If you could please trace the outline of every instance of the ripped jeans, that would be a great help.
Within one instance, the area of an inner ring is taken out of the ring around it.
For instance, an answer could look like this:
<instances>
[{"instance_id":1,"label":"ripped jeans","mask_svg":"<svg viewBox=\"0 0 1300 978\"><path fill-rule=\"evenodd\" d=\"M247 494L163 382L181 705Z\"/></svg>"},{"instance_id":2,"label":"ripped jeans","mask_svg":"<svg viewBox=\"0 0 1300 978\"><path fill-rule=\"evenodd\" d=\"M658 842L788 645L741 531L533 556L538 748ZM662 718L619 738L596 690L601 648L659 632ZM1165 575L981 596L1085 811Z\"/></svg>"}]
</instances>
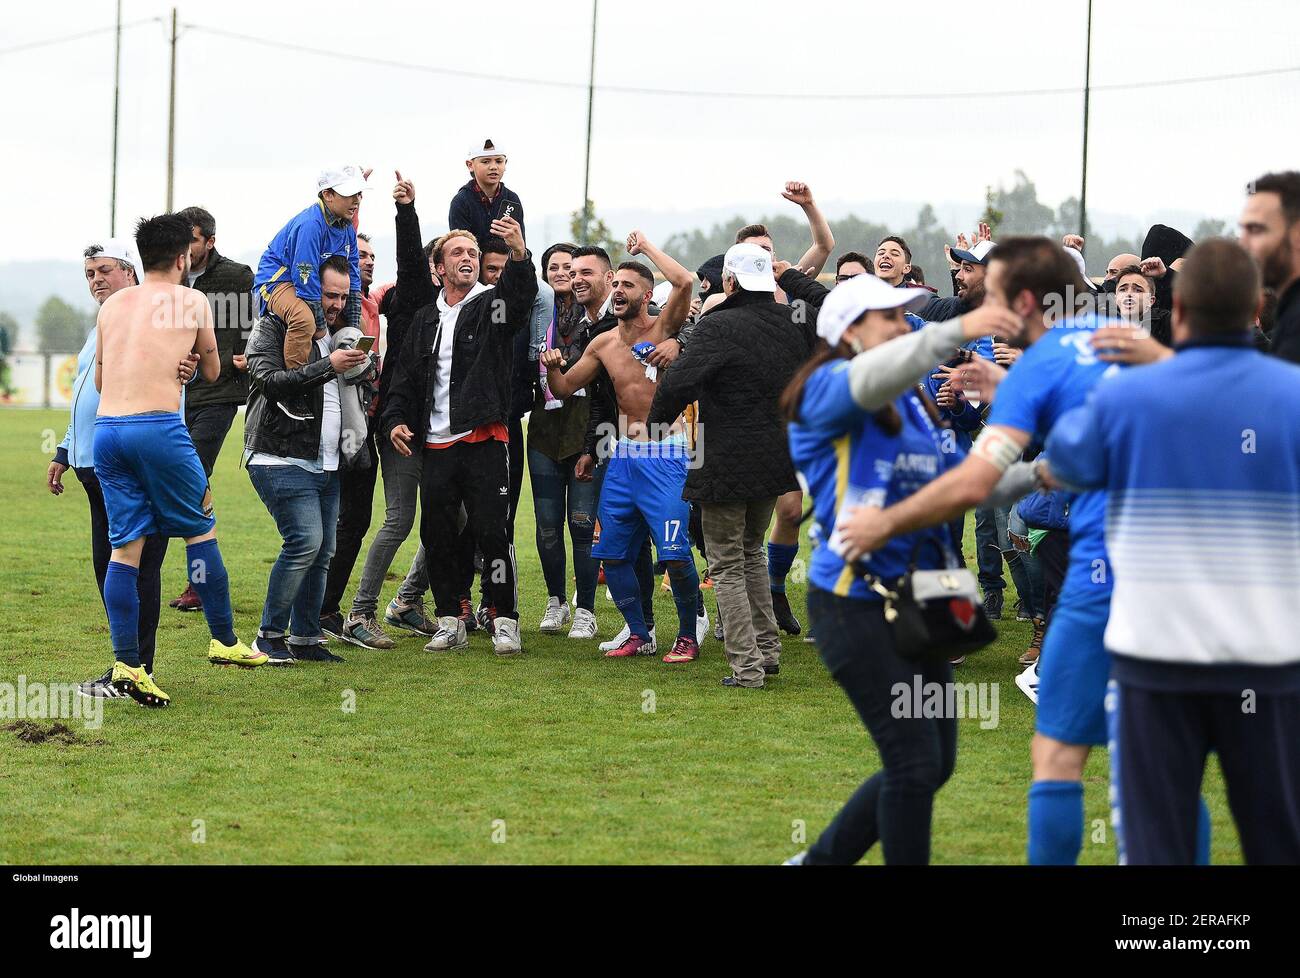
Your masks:
<instances>
[{"instance_id":1,"label":"ripped jeans","mask_svg":"<svg viewBox=\"0 0 1300 978\"><path fill-rule=\"evenodd\" d=\"M567 520L569 537L572 543L577 607L594 610L598 561L591 557L596 505L596 481L578 481L573 472L579 456L575 455L558 462L531 447L528 451L528 467L533 495L536 530L536 544L548 593L564 602L568 596L564 531Z\"/></svg>"}]
</instances>

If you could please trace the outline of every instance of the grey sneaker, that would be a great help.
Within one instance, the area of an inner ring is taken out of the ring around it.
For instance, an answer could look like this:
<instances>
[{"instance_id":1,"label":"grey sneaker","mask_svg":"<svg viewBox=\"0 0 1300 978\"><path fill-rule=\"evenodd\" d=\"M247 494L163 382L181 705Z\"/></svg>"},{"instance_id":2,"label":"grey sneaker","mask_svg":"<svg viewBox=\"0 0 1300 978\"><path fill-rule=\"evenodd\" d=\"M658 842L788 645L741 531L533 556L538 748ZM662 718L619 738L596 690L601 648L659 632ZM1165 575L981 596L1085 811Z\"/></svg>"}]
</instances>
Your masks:
<instances>
[{"instance_id":1,"label":"grey sneaker","mask_svg":"<svg viewBox=\"0 0 1300 978\"><path fill-rule=\"evenodd\" d=\"M436 632L430 642L425 645L425 651L447 651L467 648L469 644L464 622L453 616L439 617Z\"/></svg>"},{"instance_id":2,"label":"grey sneaker","mask_svg":"<svg viewBox=\"0 0 1300 978\"><path fill-rule=\"evenodd\" d=\"M382 629L373 615L363 617L357 616L350 616L344 625L342 631L343 639L361 647L372 649L389 649L394 647L395 643Z\"/></svg>"},{"instance_id":3,"label":"grey sneaker","mask_svg":"<svg viewBox=\"0 0 1300 978\"><path fill-rule=\"evenodd\" d=\"M506 618L495 619L495 628L493 634L494 651L499 656L506 656L518 654L523 652L519 630L519 624L517 620Z\"/></svg>"},{"instance_id":4,"label":"grey sneaker","mask_svg":"<svg viewBox=\"0 0 1300 978\"><path fill-rule=\"evenodd\" d=\"M585 640L594 639L597 635L597 622L593 612L582 608L578 608L574 611L572 625L568 633L568 638L573 639Z\"/></svg>"},{"instance_id":5,"label":"grey sneaker","mask_svg":"<svg viewBox=\"0 0 1300 978\"><path fill-rule=\"evenodd\" d=\"M388 604L384 617L384 623L392 627L428 636L434 635L437 631L437 625L426 616L421 600L404 606L395 598Z\"/></svg>"},{"instance_id":6,"label":"grey sneaker","mask_svg":"<svg viewBox=\"0 0 1300 978\"><path fill-rule=\"evenodd\" d=\"M557 596L549 596L546 610L539 626L539 631L544 634L559 634L570 621L570 609L568 603L562 603Z\"/></svg>"}]
</instances>

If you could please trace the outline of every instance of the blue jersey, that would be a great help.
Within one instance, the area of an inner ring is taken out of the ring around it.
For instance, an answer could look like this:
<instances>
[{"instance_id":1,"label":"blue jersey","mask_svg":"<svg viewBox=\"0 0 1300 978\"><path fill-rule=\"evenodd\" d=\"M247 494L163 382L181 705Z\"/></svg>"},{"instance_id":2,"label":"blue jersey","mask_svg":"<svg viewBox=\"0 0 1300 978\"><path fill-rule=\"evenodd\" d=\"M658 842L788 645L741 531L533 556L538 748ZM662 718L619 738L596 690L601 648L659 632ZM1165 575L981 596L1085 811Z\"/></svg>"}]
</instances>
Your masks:
<instances>
[{"instance_id":1,"label":"blue jersey","mask_svg":"<svg viewBox=\"0 0 1300 978\"><path fill-rule=\"evenodd\" d=\"M258 300L259 314L264 314L270 293L279 283L291 281L298 297L304 300L317 301L321 299L319 268L325 259L339 254L348 260L350 268L350 292L361 292L356 230L350 221L341 221L328 214L322 201L318 200L293 218L276 234L261 257L254 279L254 292Z\"/></svg>"},{"instance_id":2,"label":"blue jersey","mask_svg":"<svg viewBox=\"0 0 1300 978\"><path fill-rule=\"evenodd\" d=\"M1031 447L1041 447L1059 416L1085 402L1089 393L1102 378L1119 373L1120 366L1099 361L1090 342L1096 330L1107 322L1090 313L1058 323L1028 348L998 387L986 424L1009 427L1031 434ZM1113 578L1107 559L1104 538L1105 492L1085 492L1072 499L1069 517L1070 562L1062 592L1078 593L1080 589L1109 596Z\"/></svg>"},{"instance_id":3,"label":"blue jersey","mask_svg":"<svg viewBox=\"0 0 1300 978\"><path fill-rule=\"evenodd\" d=\"M936 428L914 392L904 393L894 403L903 422L899 434L888 435L852 397L849 384L849 360L827 362L809 377L802 395L798 421L789 425L791 456L813 499L814 521L812 532L814 547L809 576L812 585L837 595L869 600L881 600L842 558L834 532L837 516L850 507L862 505L888 506L916 492L962 458L951 435ZM933 528L894 538L862 562L867 572L891 584L906 571L916 541L933 538L940 546L925 546L918 556L918 567L933 569L951 563L951 549L945 528Z\"/></svg>"}]
</instances>

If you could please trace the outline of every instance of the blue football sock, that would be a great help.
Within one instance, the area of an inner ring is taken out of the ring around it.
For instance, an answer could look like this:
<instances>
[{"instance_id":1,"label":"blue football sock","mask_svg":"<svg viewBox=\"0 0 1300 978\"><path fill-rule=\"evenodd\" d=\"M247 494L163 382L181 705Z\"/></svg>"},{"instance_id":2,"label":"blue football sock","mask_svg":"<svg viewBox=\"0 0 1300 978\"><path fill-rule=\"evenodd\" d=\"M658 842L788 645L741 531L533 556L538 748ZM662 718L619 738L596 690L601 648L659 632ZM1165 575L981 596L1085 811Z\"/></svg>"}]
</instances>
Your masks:
<instances>
[{"instance_id":1,"label":"blue football sock","mask_svg":"<svg viewBox=\"0 0 1300 978\"><path fill-rule=\"evenodd\" d=\"M103 597L109 620L111 640L116 659L134 668L141 665L138 640L139 616L139 599L137 590L138 568L110 559L105 577Z\"/></svg>"},{"instance_id":2,"label":"blue football sock","mask_svg":"<svg viewBox=\"0 0 1300 978\"><path fill-rule=\"evenodd\" d=\"M785 578L789 572L797 555L799 549L797 544L790 545L768 542L767 549L770 588L773 592L784 593L784 586Z\"/></svg>"},{"instance_id":3,"label":"blue football sock","mask_svg":"<svg viewBox=\"0 0 1300 978\"><path fill-rule=\"evenodd\" d=\"M1203 795L1199 799L1199 812L1197 829L1196 852L1196 865L1210 865L1211 859L1211 820L1208 808Z\"/></svg>"},{"instance_id":4,"label":"blue football sock","mask_svg":"<svg viewBox=\"0 0 1300 978\"><path fill-rule=\"evenodd\" d=\"M640 587L633 566L625 561L613 561L606 560L604 564L606 581L617 608L623 615L632 634L646 639L650 637L642 610Z\"/></svg>"},{"instance_id":5,"label":"blue football sock","mask_svg":"<svg viewBox=\"0 0 1300 978\"><path fill-rule=\"evenodd\" d=\"M693 560L671 561L666 564L674 601L679 617L679 637L696 638L697 609L699 604L699 578Z\"/></svg>"},{"instance_id":6,"label":"blue football sock","mask_svg":"<svg viewBox=\"0 0 1300 978\"><path fill-rule=\"evenodd\" d=\"M1077 781L1034 781L1029 789L1028 818L1028 860L1031 865L1073 865L1077 863L1082 844L1084 817L1084 795L1082 783Z\"/></svg>"},{"instance_id":7,"label":"blue football sock","mask_svg":"<svg viewBox=\"0 0 1300 978\"><path fill-rule=\"evenodd\" d=\"M233 629L233 616L229 592L229 580L216 539L208 540L187 546L186 553L189 580L202 601L204 614L213 637L227 647L234 646L238 641Z\"/></svg>"}]
</instances>

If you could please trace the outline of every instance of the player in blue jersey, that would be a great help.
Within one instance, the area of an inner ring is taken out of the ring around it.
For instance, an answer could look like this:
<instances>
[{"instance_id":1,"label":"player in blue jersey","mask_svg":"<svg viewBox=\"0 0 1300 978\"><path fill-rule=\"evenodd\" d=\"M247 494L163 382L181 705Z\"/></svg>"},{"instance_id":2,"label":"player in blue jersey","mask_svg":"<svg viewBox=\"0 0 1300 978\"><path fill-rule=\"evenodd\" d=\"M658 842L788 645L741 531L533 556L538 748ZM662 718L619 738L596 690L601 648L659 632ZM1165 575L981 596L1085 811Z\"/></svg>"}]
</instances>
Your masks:
<instances>
[{"instance_id":1,"label":"player in blue jersey","mask_svg":"<svg viewBox=\"0 0 1300 978\"><path fill-rule=\"evenodd\" d=\"M1059 416L1083 403L1092 387L1122 367L1099 350L1093 336L1105 322L1090 311L1079 312L1090 295L1075 263L1061 247L1044 237L1004 239L990 258L985 303L1012 310L1025 325L1015 343L1027 350L999 385L1000 370L976 359L968 370L986 389L998 385L988 421L965 462L918 494L884 509L860 507L842 529L850 553L874 550L892 537L949 520L985 500L1002 474L1031 444L1040 446ZM1109 741L1104 702L1110 664L1103 642L1113 580L1104 545L1104 493L1081 493L1070 505L1070 565L1043 647L1039 675L1036 731L1031 749L1033 780L1029 794L1028 860L1034 864L1072 864L1077 862L1084 827L1082 771L1092 747Z\"/></svg>"},{"instance_id":2,"label":"player in blue jersey","mask_svg":"<svg viewBox=\"0 0 1300 978\"><path fill-rule=\"evenodd\" d=\"M899 717L894 708L899 684L951 684L953 667L944 659L910 662L898 654L881 599L863 573L892 582L904 573L918 543L917 565L925 570L955 565L957 558L950 534L939 528L892 539L855 566L846 560L837 527L844 514L859 504L887 505L920 490L960 458L953 432L939 428L936 408L916 386L929 370L961 344L980 335L1014 332L1019 323L1004 309L991 308L911 332L902 312L929 300L924 289L892 288L873 276L863 274L835 287L819 312L817 330L827 345L796 374L781 400L790 423L791 456L811 496L815 519L808 605L823 662L853 703L878 748L883 768L863 783L809 850L790 860L798 864L855 864L877 840L889 864L923 864L929 861L931 812L934 796L953 770L956 754L956 715Z\"/></svg>"},{"instance_id":3,"label":"player in blue jersey","mask_svg":"<svg viewBox=\"0 0 1300 978\"><path fill-rule=\"evenodd\" d=\"M1045 238L1015 238L1004 240L990 257L986 279L986 303L1009 308L1026 323L1017 343L1028 349L997 389L987 424L965 462L922 492L887 509L861 508L844 527L851 549L872 550L894 536L947 520L982 502L999 477L1036 439L1040 444L1059 415L1078 405L1107 371L1120 369L1098 358L1091 337L1101 323L1093 314L1073 315L1088 292L1075 264L1061 248ZM1029 859L1031 863L1074 863L1081 845L1083 821L1082 771L1091 747L1107 741L1104 700L1109 664L1102 642L1109 606L1110 580L1102 537L1103 499L1097 494L1086 494L1073 501L1070 520L1071 564L1042 654L1036 731L1031 751L1034 771L1029 800ZM981 378L974 386L989 386L998 378L977 360L966 373Z\"/></svg>"}]
</instances>

